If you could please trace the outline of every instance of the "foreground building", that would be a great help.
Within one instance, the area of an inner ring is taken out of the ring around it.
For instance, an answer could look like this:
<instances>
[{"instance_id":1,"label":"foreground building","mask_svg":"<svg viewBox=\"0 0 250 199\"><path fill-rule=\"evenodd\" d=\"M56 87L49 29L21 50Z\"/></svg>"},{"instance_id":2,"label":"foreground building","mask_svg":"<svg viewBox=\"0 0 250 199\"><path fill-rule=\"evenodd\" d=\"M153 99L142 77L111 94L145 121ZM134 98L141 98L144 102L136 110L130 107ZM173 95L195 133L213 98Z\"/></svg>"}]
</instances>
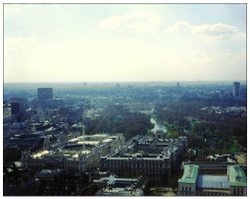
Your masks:
<instances>
[{"instance_id":1,"label":"foreground building","mask_svg":"<svg viewBox=\"0 0 250 199\"><path fill-rule=\"evenodd\" d=\"M110 175L112 176L102 178L98 180L94 180L94 184L98 185L99 189L96 194L96 196L143 196L144 194L143 189L147 181L146 179L141 177L137 178L120 178Z\"/></svg>"},{"instance_id":2,"label":"foreground building","mask_svg":"<svg viewBox=\"0 0 250 199\"><path fill-rule=\"evenodd\" d=\"M180 166L182 160L182 156L186 148L187 144L187 137L180 137L176 139L164 139L157 135L155 137L143 136L137 136L126 143L124 146L120 147L118 151L111 155L107 156L101 158L101 169L110 171L112 173L119 175L145 176L160 177L167 179L171 176L171 172Z\"/></svg>"},{"instance_id":3,"label":"foreground building","mask_svg":"<svg viewBox=\"0 0 250 199\"><path fill-rule=\"evenodd\" d=\"M200 172L199 165L195 164L184 164L184 172L182 178L178 180L179 188L178 195L186 196L189 195L212 196L246 196L247 192L247 182L245 174L242 168L238 165L228 165L222 174L205 174L202 172ZM216 166L213 166L214 170L216 169ZM218 167L222 167L219 164Z\"/></svg>"},{"instance_id":4,"label":"foreground building","mask_svg":"<svg viewBox=\"0 0 250 199\"><path fill-rule=\"evenodd\" d=\"M116 148L124 144L124 138L122 134L113 135L113 136L105 134L97 134L95 135L83 135L66 141L63 137L59 138L58 143L56 144L51 144L48 137L44 138L43 150L37 152L32 154L28 151L23 152L22 157L23 166L28 168L39 169L54 169L77 170L84 170L93 167L98 167L99 161L101 156L110 154L114 152Z\"/></svg>"}]
</instances>

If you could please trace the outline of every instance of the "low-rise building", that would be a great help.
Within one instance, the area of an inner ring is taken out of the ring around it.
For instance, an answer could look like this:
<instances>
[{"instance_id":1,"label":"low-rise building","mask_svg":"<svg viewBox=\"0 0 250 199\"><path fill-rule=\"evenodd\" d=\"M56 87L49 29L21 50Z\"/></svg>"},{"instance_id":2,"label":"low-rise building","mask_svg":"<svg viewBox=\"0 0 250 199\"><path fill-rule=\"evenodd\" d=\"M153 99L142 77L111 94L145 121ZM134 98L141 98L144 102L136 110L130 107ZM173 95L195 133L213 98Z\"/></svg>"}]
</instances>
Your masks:
<instances>
[{"instance_id":1,"label":"low-rise building","mask_svg":"<svg viewBox=\"0 0 250 199\"><path fill-rule=\"evenodd\" d=\"M212 175L211 173L209 174L199 173L199 165L195 164L183 164L184 172L182 177L178 181L179 186L178 191L178 195L186 196L189 195L212 196L230 196L228 195L237 196L245 196L247 192L247 183L245 174L242 168L238 165L228 165L225 170L223 174L216 174Z\"/></svg>"},{"instance_id":2,"label":"low-rise building","mask_svg":"<svg viewBox=\"0 0 250 199\"><path fill-rule=\"evenodd\" d=\"M101 170L108 170L112 173L118 174L127 174L135 176L143 175L150 176L154 176L162 177L167 179L171 176L171 172L175 170L175 168L180 166L181 161L187 141L186 137L180 137L176 139L164 139L156 137L142 136L136 136L136 137L127 142L124 146L118 148L118 150L114 154L107 156L101 158Z\"/></svg>"},{"instance_id":3,"label":"low-rise building","mask_svg":"<svg viewBox=\"0 0 250 199\"><path fill-rule=\"evenodd\" d=\"M123 145L124 141L124 137L120 134L115 135L99 134L94 135L84 135L68 140L62 139L60 136L58 144L50 144L49 139L44 139L43 148L44 149L32 154L27 151L23 152L22 157L23 166L35 169L52 169L59 168L57 169L76 170L84 170L93 167L98 167L101 156L106 155L114 152L117 147Z\"/></svg>"},{"instance_id":4,"label":"low-rise building","mask_svg":"<svg viewBox=\"0 0 250 199\"><path fill-rule=\"evenodd\" d=\"M146 180L146 179L141 177L135 178L119 178L115 176L111 175L112 176L102 178L98 180L94 180L94 184L98 185L99 189L96 193L96 196L142 196L144 195L143 188L145 184Z\"/></svg>"}]
</instances>

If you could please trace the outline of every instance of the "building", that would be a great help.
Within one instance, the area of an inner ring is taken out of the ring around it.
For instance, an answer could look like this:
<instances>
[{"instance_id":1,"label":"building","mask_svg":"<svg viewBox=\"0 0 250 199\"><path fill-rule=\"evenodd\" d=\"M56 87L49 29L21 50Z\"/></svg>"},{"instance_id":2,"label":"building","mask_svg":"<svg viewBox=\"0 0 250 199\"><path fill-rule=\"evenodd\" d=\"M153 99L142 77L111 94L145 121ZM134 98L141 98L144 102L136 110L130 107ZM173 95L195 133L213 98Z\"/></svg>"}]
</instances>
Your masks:
<instances>
[{"instance_id":1,"label":"building","mask_svg":"<svg viewBox=\"0 0 250 199\"><path fill-rule=\"evenodd\" d=\"M98 180L94 180L94 184L98 185L99 189L96 193L95 195L98 196L142 196L144 195L143 188L143 186L144 188L147 181L147 179L142 177L134 178L119 178L115 176L111 175L109 177L105 177Z\"/></svg>"},{"instance_id":2,"label":"building","mask_svg":"<svg viewBox=\"0 0 250 199\"><path fill-rule=\"evenodd\" d=\"M160 177L167 179L171 176L171 172L180 166L182 160L182 156L185 150L187 143L187 138L183 136L176 139L162 139L157 136L153 137L145 136L137 136L132 139L128 141L125 145L119 147L115 153L111 155L107 156L101 158L101 169L110 171L112 173L119 175L123 175L125 174L135 176L137 176L144 175L142 176Z\"/></svg>"},{"instance_id":3,"label":"building","mask_svg":"<svg viewBox=\"0 0 250 199\"><path fill-rule=\"evenodd\" d=\"M26 112L27 103L27 99L25 98L12 98L10 99L11 107L11 112L13 115L16 114L20 113L22 114Z\"/></svg>"},{"instance_id":4,"label":"building","mask_svg":"<svg viewBox=\"0 0 250 199\"><path fill-rule=\"evenodd\" d=\"M124 138L122 134L112 135L103 134L87 135L83 135L68 140L64 135L59 136L57 143L51 143L49 138L47 137L44 138L43 149L32 154L28 151L23 152L22 156L22 160L24 167L36 169L53 169L78 170L84 170L93 167L98 167L101 156L106 155L115 151L115 149L124 144Z\"/></svg>"},{"instance_id":5,"label":"building","mask_svg":"<svg viewBox=\"0 0 250 199\"><path fill-rule=\"evenodd\" d=\"M24 117L26 113L27 103L27 99L25 98L12 98L10 99L11 109L11 113L12 119L17 120L22 120Z\"/></svg>"},{"instance_id":6,"label":"building","mask_svg":"<svg viewBox=\"0 0 250 199\"><path fill-rule=\"evenodd\" d=\"M233 85L233 92L232 90L233 97L239 97L240 95L240 82L234 82Z\"/></svg>"},{"instance_id":7,"label":"building","mask_svg":"<svg viewBox=\"0 0 250 199\"><path fill-rule=\"evenodd\" d=\"M39 102L44 102L53 98L53 92L52 88L38 88L37 91L37 98Z\"/></svg>"},{"instance_id":8,"label":"building","mask_svg":"<svg viewBox=\"0 0 250 199\"><path fill-rule=\"evenodd\" d=\"M207 196L246 196L247 188L247 183L245 174L242 168L238 165L227 165L223 172L219 174L215 171L217 166L213 165L212 167L216 174L208 174L204 173L204 168L202 173L198 164L183 164L184 172L182 178L178 180L179 187L178 190L178 195L186 196L190 195ZM217 164L219 168L222 165ZM211 166L210 170L211 172Z\"/></svg>"},{"instance_id":9,"label":"building","mask_svg":"<svg viewBox=\"0 0 250 199\"><path fill-rule=\"evenodd\" d=\"M247 165L247 154L245 153L238 153L235 155L237 162L238 163L242 165Z\"/></svg>"},{"instance_id":10,"label":"building","mask_svg":"<svg viewBox=\"0 0 250 199\"><path fill-rule=\"evenodd\" d=\"M4 104L3 107L3 117L4 121L7 121L11 119L11 104Z\"/></svg>"},{"instance_id":11,"label":"building","mask_svg":"<svg viewBox=\"0 0 250 199\"><path fill-rule=\"evenodd\" d=\"M82 108L70 107L60 107L59 109L58 107L57 115L58 115L64 118L69 122L77 122L82 121L82 120L84 116L84 110Z\"/></svg>"}]
</instances>

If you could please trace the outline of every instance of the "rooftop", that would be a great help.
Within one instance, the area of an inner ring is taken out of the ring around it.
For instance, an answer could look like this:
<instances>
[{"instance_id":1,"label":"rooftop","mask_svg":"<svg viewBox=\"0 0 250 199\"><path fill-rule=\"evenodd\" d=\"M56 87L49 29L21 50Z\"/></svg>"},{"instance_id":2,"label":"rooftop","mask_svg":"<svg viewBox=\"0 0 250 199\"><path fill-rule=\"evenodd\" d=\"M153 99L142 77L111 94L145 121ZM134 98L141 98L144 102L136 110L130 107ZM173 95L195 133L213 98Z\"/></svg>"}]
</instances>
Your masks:
<instances>
[{"instance_id":1,"label":"rooftop","mask_svg":"<svg viewBox=\"0 0 250 199\"><path fill-rule=\"evenodd\" d=\"M103 195L110 196L136 196L143 195L143 191L138 187L142 186L140 184L140 182L142 178L118 178L117 176L111 175L109 177L105 177L98 180L94 180L94 183L101 184L102 184L102 189L97 192L96 195L99 196ZM103 187L103 182L106 186Z\"/></svg>"},{"instance_id":2,"label":"rooftop","mask_svg":"<svg viewBox=\"0 0 250 199\"><path fill-rule=\"evenodd\" d=\"M39 158L50 153L48 152L50 151L44 150L42 151L41 151L32 155L32 158Z\"/></svg>"},{"instance_id":3,"label":"rooftop","mask_svg":"<svg viewBox=\"0 0 250 199\"><path fill-rule=\"evenodd\" d=\"M247 181L246 176L242 168L238 165L231 165L233 166L229 166L229 181L231 186L247 186Z\"/></svg>"},{"instance_id":4,"label":"rooftop","mask_svg":"<svg viewBox=\"0 0 250 199\"><path fill-rule=\"evenodd\" d=\"M182 178L178 180L179 184L180 182L183 183L196 183L196 180L198 176L198 172L199 166L197 165L184 165L184 172Z\"/></svg>"},{"instance_id":5,"label":"rooftop","mask_svg":"<svg viewBox=\"0 0 250 199\"><path fill-rule=\"evenodd\" d=\"M199 188L206 189L228 189L230 188L230 184L228 180L228 176L210 175L199 175L198 178L198 183L197 183Z\"/></svg>"}]
</instances>

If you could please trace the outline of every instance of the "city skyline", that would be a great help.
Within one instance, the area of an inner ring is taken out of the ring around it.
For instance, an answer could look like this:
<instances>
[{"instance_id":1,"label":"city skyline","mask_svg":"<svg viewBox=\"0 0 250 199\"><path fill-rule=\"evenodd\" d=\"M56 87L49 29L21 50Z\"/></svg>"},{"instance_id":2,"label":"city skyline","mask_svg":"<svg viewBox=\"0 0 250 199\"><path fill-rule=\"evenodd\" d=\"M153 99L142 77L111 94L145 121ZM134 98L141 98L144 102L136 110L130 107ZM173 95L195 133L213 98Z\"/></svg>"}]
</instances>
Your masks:
<instances>
[{"instance_id":1,"label":"city skyline","mask_svg":"<svg viewBox=\"0 0 250 199\"><path fill-rule=\"evenodd\" d=\"M246 4L135 4L43 4L4 4L4 82L76 82L141 81L233 81L246 79Z\"/></svg>"}]
</instances>

